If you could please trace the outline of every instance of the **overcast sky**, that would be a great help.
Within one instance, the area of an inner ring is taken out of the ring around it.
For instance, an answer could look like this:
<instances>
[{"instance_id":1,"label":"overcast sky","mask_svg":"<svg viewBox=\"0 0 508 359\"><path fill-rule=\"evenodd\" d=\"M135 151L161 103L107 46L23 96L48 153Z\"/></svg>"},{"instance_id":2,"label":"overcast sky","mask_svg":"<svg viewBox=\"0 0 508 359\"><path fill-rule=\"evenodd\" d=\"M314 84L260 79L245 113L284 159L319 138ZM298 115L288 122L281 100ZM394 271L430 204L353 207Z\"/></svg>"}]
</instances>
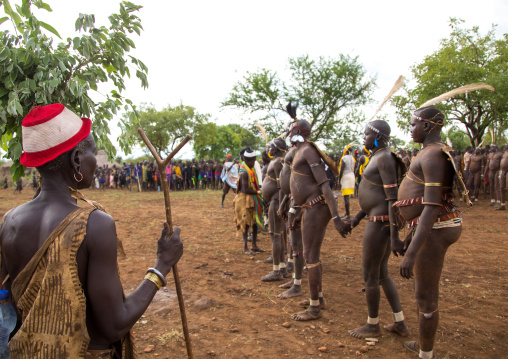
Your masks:
<instances>
[{"instance_id":1,"label":"overcast sky","mask_svg":"<svg viewBox=\"0 0 508 359\"><path fill-rule=\"evenodd\" d=\"M181 103L195 107L200 113L208 113L221 124L241 121L234 111L220 111L220 103L225 100L234 85L249 71L266 68L282 72L286 69L288 58L302 55L336 57L341 53L358 57L370 76L376 76L378 87L373 98L381 101L400 74L409 77L410 67L438 49L440 39L450 35L449 17L464 18L466 27L479 26L483 34L496 24L498 37L508 32L508 1L498 0L468 1L431 0L423 1L285 1L277 0L240 1L175 1L163 0L133 1L144 6L139 13L144 29L140 37L133 35L137 47L132 53L148 66L149 89L143 90L136 78L129 81L124 95L136 103L151 102L159 109L168 104L175 105ZM53 25L63 38L75 36L74 23L79 13L95 13L97 26L108 25L107 15L118 11L119 6L117 0L47 0L54 13L37 12L39 18ZM395 127L395 119L391 117L390 124Z\"/></svg>"}]
</instances>

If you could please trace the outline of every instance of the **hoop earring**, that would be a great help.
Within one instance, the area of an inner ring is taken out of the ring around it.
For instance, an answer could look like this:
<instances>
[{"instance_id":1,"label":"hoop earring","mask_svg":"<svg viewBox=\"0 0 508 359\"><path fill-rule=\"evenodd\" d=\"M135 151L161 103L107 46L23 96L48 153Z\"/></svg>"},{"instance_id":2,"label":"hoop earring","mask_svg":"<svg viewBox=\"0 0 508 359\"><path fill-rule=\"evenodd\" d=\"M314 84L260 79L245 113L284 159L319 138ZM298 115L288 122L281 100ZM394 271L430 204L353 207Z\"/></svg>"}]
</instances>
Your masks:
<instances>
[{"instance_id":1,"label":"hoop earring","mask_svg":"<svg viewBox=\"0 0 508 359\"><path fill-rule=\"evenodd\" d=\"M81 182L83 180L83 176L81 172L80 174L79 170L77 173L82 177L78 180L76 177L76 173L74 173L74 178L76 181L77 182Z\"/></svg>"}]
</instances>

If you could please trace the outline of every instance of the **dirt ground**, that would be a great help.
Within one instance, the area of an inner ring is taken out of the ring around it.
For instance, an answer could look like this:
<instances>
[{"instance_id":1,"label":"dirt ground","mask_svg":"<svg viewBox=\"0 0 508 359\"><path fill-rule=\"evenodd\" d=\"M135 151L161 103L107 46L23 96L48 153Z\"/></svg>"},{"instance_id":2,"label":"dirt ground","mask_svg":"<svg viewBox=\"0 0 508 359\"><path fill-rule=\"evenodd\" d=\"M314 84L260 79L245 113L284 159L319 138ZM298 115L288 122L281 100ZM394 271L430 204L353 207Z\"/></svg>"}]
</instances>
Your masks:
<instances>
[{"instance_id":1,"label":"dirt ground","mask_svg":"<svg viewBox=\"0 0 508 359\"><path fill-rule=\"evenodd\" d=\"M361 272L361 248L364 223L344 240L329 224L322 250L324 296L327 306L323 318L312 322L295 322L290 319L291 314L300 310L297 302L308 297L307 281L303 280L304 296L286 300L277 299L281 282L263 283L259 279L271 270L271 264L262 263L270 251L252 257L243 254L241 237L236 235L233 220L233 194L227 196L225 209L220 208L220 192L208 190L172 193L173 224L182 228L184 255L178 264L195 358L279 358L283 357L302 358L417 358L403 348L404 339L385 331L377 344L365 353L356 352L366 343L349 336L348 331L365 324L367 315ZM464 224L461 238L448 252L442 276L440 291L440 321L435 344L437 358L508 358L508 279L507 212L494 211L487 200L481 200L478 205L464 211ZM132 291L142 280L147 268L155 263L156 243L164 216L163 192L140 193L114 190L103 192L87 190L84 195L103 204L116 221L118 236L123 242L127 257L119 259L121 279L126 291ZM171 273L168 277L168 289L159 291L150 307L133 329L140 358L186 358L179 310ZM417 340L417 318L412 282L401 278L397 271L401 259L392 256L389 263L390 273L397 284L411 339ZM31 189L25 189L21 195L14 195L12 190L0 190L0 215L31 198ZM392 321L390 308L382 293L380 309L381 326ZM259 246L268 250L272 247L267 233L261 233ZM358 200L352 199L352 214L358 209ZM209 308L198 305L208 298ZM145 353L150 344L154 349ZM344 205L339 197L339 208ZM290 324L287 328L282 325L286 322Z\"/></svg>"}]
</instances>

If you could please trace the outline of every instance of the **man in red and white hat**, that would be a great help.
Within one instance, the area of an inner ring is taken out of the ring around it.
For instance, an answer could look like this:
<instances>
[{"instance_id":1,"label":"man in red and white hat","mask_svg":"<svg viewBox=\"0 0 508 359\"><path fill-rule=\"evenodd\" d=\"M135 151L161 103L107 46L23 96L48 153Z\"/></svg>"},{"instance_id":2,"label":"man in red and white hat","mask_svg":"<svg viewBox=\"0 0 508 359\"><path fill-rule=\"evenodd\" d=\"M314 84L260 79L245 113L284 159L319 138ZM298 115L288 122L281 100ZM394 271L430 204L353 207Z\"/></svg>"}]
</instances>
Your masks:
<instances>
[{"instance_id":1,"label":"man in red and white hat","mask_svg":"<svg viewBox=\"0 0 508 359\"><path fill-rule=\"evenodd\" d=\"M22 122L23 150L20 160L23 165L36 167L41 175L41 192L35 199L11 210L3 218L0 233L2 279L7 279L4 287L12 292L11 299L23 319L8 344L12 358L36 357L38 352L47 353L47 357L94 358L132 357L132 346L130 341L129 330L145 311L158 289L166 284L166 276L182 255L183 247L180 237L180 229L176 228L172 237L168 238L169 228L166 223L158 242L157 259L153 268L149 268L145 278L136 290L124 299L117 268L117 238L114 220L96 203L86 200L78 190L91 186L96 166L95 143L90 132L91 120L79 117L60 103L33 109ZM83 199L93 207L78 207L76 199Z\"/></svg>"},{"instance_id":2,"label":"man in red and white hat","mask_svg":"<svg viewBox=\"0 0 508 359\"><path fill-rule=\"evenodd\" d=\"M78 116L61 104L54 104L41 107L36 107L26 116L22 123L23 152L20 158L21 164L28 167L38 167L54 159L63 153L69 151L90 134L91 124L91 120L87 118L80 119Z\"/></svg>"}]
</instances>

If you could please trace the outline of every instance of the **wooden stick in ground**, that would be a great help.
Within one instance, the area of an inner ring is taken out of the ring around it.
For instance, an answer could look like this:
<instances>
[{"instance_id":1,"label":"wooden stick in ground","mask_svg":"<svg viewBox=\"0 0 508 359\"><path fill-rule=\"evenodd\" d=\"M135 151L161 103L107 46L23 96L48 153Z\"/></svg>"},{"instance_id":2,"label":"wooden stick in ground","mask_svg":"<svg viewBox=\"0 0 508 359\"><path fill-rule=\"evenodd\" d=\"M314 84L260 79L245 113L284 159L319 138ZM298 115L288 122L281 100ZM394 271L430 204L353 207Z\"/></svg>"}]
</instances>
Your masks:
<instances>
[{"instance_id":1,"label":"wooden stick in ground","mask_svg":"<svg viewBox=\"0 0 508 359\"><path fill-rule=\"evenodd\" d=\"M163 162L157 152L141 128L139 128L138 131L147 146L155 159L156 160L161 178L161 182L163 189L165 202L166 222L168 223L171 236L173 232L169 190L169 185L167 181L166 171L166 167L169 162L187 142L192 138L188 134L184 139L170 154ZM183 329L187 350L188 358L193 358L191 343L187 320L185 310L185 306L182 293L180 280L176 263L172 268L175 283L175 287L178 299Z\"/></svg>"}]
</instances>

